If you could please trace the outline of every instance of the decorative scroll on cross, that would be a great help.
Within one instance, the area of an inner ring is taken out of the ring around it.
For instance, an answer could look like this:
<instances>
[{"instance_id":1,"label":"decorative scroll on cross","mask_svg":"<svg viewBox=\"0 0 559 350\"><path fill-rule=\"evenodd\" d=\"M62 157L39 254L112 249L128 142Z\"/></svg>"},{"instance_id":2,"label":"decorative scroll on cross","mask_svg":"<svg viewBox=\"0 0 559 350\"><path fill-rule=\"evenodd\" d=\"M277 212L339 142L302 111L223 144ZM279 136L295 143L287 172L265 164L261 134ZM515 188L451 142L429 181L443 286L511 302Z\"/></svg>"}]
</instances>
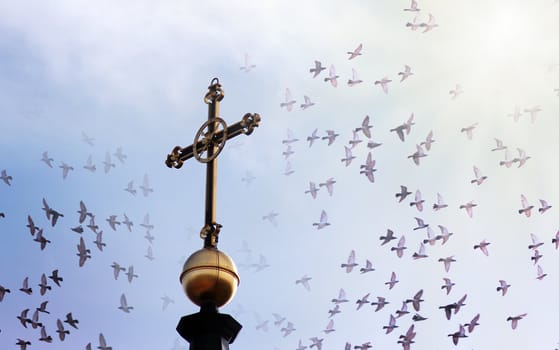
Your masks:
<instances>
[{"instance_id":1,"label":"decorative scroll on cross","mask_svg":"<svg viewBox=\"0 0 559 350\"><path fill-rule=\"evenodd\" d=\"M219 103L224 97L224 93L218 79L213 78L203 101L208 105L208 119L199 129L195 136L193 144L183 148L177 145L168 156L165 164L170 168L180 169L184 162L193 157L202 163L206 163L206 197L205 224L199 235L204 239L204 246L216 248L221 225L216 222L215 214L216 210L216 201L217 157L224 147L227 140L241 134L250 135L259 124L261 119L258 113L246 113L240 121L230 126L219 116Z\"/></svg>"}]
</instances>

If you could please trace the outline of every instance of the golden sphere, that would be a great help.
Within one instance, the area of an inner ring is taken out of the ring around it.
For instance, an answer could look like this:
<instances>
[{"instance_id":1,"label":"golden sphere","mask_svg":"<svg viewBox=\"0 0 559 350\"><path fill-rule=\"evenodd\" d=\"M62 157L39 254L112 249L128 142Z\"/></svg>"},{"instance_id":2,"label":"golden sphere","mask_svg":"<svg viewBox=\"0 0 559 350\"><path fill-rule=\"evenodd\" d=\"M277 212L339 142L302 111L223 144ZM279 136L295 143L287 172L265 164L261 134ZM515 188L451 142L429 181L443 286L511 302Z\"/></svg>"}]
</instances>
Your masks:
<instances>
[{"instance_id":1,"label":"golden sphere","mask_svg":"<svg viewBox=\"0 0 559 350\"><path fill-rule=\"evenodd\" d=\"M214 248L202 248L194 253L185 261L180 279L184 292L193 303L200 306L206 303L214 303L216 307L220 307L228 303L233 297L236 291L240 281L235 264L231 258L225 253Z\"/></svg>"}]
</instances>

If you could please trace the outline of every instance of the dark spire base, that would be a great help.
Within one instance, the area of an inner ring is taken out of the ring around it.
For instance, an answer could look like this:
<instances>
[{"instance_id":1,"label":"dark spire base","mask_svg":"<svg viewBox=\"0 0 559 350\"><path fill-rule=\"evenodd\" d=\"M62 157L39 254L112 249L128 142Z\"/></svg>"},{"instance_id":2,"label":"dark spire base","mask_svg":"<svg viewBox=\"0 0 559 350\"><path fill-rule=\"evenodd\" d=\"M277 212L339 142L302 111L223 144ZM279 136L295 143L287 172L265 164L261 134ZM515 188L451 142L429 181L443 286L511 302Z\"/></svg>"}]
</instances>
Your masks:
<instances>
[{"instance_id":1,"label":"dark spire base","mask_svg":"<svg viewBox=\"0 0 559 350\"><path fill-rule=\"evenodd\" d=\"M242 327L233 317L227 314L222 314L218 313L217 308L213 305L205 305L201 307L200 312L182 317L177 326L178 333L186 340L190 343L189 350L229 350L229 344L233 342Z\"/></svg>"}]
</instances>

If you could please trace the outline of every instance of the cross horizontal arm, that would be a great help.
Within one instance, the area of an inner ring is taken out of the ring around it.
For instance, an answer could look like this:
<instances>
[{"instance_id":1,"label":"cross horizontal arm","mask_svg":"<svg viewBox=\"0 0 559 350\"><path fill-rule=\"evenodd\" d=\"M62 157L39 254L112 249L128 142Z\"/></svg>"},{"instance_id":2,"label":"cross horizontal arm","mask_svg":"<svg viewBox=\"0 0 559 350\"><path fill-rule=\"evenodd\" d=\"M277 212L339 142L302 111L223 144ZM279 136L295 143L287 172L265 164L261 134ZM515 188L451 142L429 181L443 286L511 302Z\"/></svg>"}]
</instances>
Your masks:
<instances>
[{"instance_id":1,"label":"cross horizontal arm","mask_svg":"<svg viewBox=\"0 0 559 350\"><path fill-rule=\"evenodd\" d=\"M255 113L254 114L248 113L243 116L242 120L219 131L212 135L212 139L213 143L218 144L225 143L225 141L241 134L250 135L256 126L257 128L261 119L259 114ZM199 152L205 152L209 146L206 140L202 139L193 144L183 148L177 145L167 157L166 164L169 168L182 168L183 162L193 157L195 148ZM226 136L224 140L224 135Z\"/></svg>"}]
</instances>

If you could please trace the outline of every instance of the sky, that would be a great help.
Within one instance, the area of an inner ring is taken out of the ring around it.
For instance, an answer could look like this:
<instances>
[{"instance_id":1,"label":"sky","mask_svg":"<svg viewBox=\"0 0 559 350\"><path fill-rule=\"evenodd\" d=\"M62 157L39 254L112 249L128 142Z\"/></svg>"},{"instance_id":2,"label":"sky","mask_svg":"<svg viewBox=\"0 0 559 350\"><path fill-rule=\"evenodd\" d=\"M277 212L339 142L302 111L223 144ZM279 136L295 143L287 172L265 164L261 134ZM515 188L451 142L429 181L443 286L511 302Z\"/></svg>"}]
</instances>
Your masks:
<instances>
[{"instance_id":1,"label":"sky","mask_svg":"<svg viewBox=\"0 0 559 350\"><path fill-rule=\"evenodd\" d=\"M231 126L246 113L258 113L263 120L253 134L228 140L218 158L217 221L223 225L218 247L236 261L241 281L236 296L219 311L232 315L244 326L230 349L294 350L312 346L311 338L321 338L323 350L370 343L374 349L399 349L398 337L415 323L414 349L556 348L559 344L554 325L559 254L550 240L556 236L559 202L556 131L559 127L559 47L557 40L559 5L553 0L417 1L418 11L411 11L410 1L210 1L49 1L0 2L0 168L12 179L0 185L0 286L11 290L0 302L0 348L17 349L17 338L32 342L31 349L82 349L99 346L100 333L114 349L185 349L189 346L174 330L181 316L199 311L183 294L179 277L185 259L204 245L198 234L204 222L205 166L191 158L180 170L167 168L163 162L174 147L191 145L200 126L207 120L207 106L202 100L212 79L217 76L225 92L219 115ZM446 243L425 244L426 259L412 259L429 230L416 228L420 217L437 236L441 225L453 233ZM38 315L53 343L40 342L40 328L22 327L17 317L27 308L30 316L46 300L48 313ZM94 216L106 246L100 251L94 244L97 235L82 222L83 234L72 231L79 223L80 200ZM383 328L404 302L422 289L423 293L419 312L408 303L408 314L396 319L397 328L387 335ZM70 312L80 323L60 342L56 323ZM450 336L479 313L479 325L454 345ZM41 275L57 269L63 280L59 286L46 279L51 289L40 295ZM43 251L27 226L29 215L50 242ZM383 296L390 303L377 312L370 304L357 309L356 301L368 295L369 303ZM465 305L448 321L441 306L455 303L466 294ZM434 141L415 165L411 157L432 130ZM115 280L111 266L115 262L139 275L130 282L123 273ZM63 214L53 227L42 209L44 199L52 209ZM114 231L106 220L113 214L120 223L126 215L134 224L129 232L121 223ZM77 255L81 237L92 256L80 268ZM332 129L339 135L330 146L324 139L307 142L315 129L320 138ZM349 141L368 115L371 138L360 130L353 149ZM342 287L349 302L339 304L341 313L328 316ZM369 154L375 162L372 182L361 171ZM151 244L142 225L147 214L153 227ZM353 251L356 265L349 273L342 266ZM132 308L129 314L118 309L122 293ZM539 261L534 264L531 234L537 237ZM326 68L316 77L309 71L317 60ZM507 318L527 314L513 331ZM448 295L441 287L445 277L456 283ZM496 290L501 279L511 284L505 296ZM394 250L400 237L406 237L402 258ZM392 230L397 239L381 246L386 230ZM411 204L418 190L424 201L422 210ZM153 191L144 196L140 188L146 176ZM453 256L455 260L447 272L439 259ZM394 271L399 281L392 290L385 284ZM523 157L519 148L529 159L506 166L499 163ZM333 193L317 185L334 178ZM433 211L439 193L448 207ZM323 210L330 225L316 229ZM284 337L281 329L291 322L296 330ZM487 241L488 256L472 246ZM33 294L19 292L26 277ZM41 160L45 151L53 159L52 168ZM412 193L399 203L400 186ZM348 87L354 69L361 83ZM315 199L308 193L312 182L319 188ZM474 203L471 217L459 206ZM107 152L115 166L103 170ZM74 167L63 179L62 162ZM375 270L360 274L368 259ZM346 146L355 158L345 166ZM333 66L338 86L327 80ZM361 54L349 60L350 53L362 44ZM309 290L296 281L309 276ZM96 171L84 169L90 155ZM386 93L376 82L388 78ZM126 158L121 163L115 155L119 147ZM406 64L413 74L401 81ZM304 96L315 104L303 110ZM475 181L474 166L480 170L480 185ZM295 100L290 111L280 104ZM428 319L413 322L415 312ZM403 129L403 142L392 128ZM334 332L323 332L332 319ZM552 207L541 213L543 199ZM508 150L497 150L497 138ZM174 301L163 308L163 296ZM286 318L277 326L274 314ZM131 181L136 195L125 190ZM533 205L529 217L521 210ZM538 265L546 276L538 280ZM146 259L149 246L155 259ZM275 222L265 218L276 212ZM413 116L411 127L402 127Z\"/></svg>"}]
</instances>

